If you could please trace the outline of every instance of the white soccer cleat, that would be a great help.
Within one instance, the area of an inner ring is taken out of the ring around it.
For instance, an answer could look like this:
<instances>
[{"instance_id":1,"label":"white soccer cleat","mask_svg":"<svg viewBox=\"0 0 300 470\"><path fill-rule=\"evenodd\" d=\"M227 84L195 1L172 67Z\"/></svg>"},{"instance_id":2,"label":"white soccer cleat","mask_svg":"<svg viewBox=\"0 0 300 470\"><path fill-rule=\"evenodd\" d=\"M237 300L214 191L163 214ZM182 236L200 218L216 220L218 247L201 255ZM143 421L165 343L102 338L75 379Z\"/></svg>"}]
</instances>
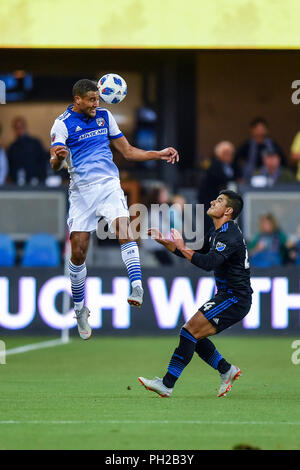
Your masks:
<instances>
[{"instance_id":1,"label":"white soccer cleat","mask_svg":"<svg viewBox=\"0 0 300 470\"><path fill-rule=\"evenodd\" d=\"M137 286L133 288L132 291L131 295L129 296L127 300L129 304L134 306L141 307L141 306L143 302L143 297L144 291L142 287L138 286Z\"/></svg>"},{"instance_id":2,"label":"white soccer cleat","mask_svg":"<svg viewBox=\"0 0 300 470\"><path fill-rule=\"evenodd\" d=\"M147 390L152 391L158 394L162 397L168 397L172 394L173 388L168 388L163 384L163 380L161 378L157 377L156 377L152 380L147 379L143 377L138 377L139 382L144 386Z\"/></svg>"},{"instance_id":3,"label":"white soccer cleat","mask_svg":"<svg viewBox=\"0 0 300 470\"><path fill-rule=\"evenodd\" d=\"M233 365L231 365L231 367L228 372L224 374L220 374L221 378L221 383L218 394L218 398L219 397L227 396L225 395L231 390L233 382L239 378L242 374L241 375L241 370L237 367Z\"/></svg>"},{"instance_id":4,"label":"white soccer cleat","mask_svg":"<svg viewBox=\"0 0 300 470\"><path fill-rule=\"evenodd\" d=\"M88 308L84 306L79 312L79 310L75 310L75 318L77 319L78 329L79 334L82 339L87 340L91 337L92 333L92 330L88 323L88 320L87 320L90 315L89 314L90 312Z\"/></svg>"}]
</instances>

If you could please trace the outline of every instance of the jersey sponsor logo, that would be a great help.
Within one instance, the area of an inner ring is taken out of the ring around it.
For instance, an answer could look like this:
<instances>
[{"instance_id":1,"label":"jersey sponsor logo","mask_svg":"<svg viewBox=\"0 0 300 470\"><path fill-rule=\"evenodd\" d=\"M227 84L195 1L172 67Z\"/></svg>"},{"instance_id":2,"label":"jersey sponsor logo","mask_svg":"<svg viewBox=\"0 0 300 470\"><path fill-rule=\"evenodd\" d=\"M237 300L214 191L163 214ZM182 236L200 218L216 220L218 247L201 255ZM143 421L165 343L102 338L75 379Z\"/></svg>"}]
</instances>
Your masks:
<instances>
[{"instance_id":1,"label":"jersey sponsor logo","mask_svg":"<svg viewBox=\"0 0 300 470\"><path fill-rule=\"evenodd\" d=\"M96 121L99 127L103 127L105 125L105 121L104 118L97 118Z\"/></svg>"},{"instance_id":2,"label":"jersey sponsor logo","mask_svg":"<svg viewBox=\"0 0 300 470\"><path fill-rule=\"evenodd\" d=\"M108 132L107 128L101 128L103 129L98 129L87 133L85 134L80 135L80 137L78 138L78 142L79 141L90 138L100 135L106 135Z\"/></svg>"},{"instance_id":3,"label":"jersey sponsor logo","mask_svg":"<svg viewBox=\"0 0 300 470\"><path fill-rule=\"evenodd\" d=\"M225 244L221 242L217 242L216 246L216 250L219 252L224 251L225 247L226 249L226 244Z\"/></svg>"},{"instance_id":4,"label":"jersey sponsor logo","mask_svg":"<svg viewBox=\"0 0 300 470\"><path fill-rule=\"evenodd\" d=\"M81 131L83 129L79 126L77 126L75 130L75 132Z\"/></svg>"}]
</instances>

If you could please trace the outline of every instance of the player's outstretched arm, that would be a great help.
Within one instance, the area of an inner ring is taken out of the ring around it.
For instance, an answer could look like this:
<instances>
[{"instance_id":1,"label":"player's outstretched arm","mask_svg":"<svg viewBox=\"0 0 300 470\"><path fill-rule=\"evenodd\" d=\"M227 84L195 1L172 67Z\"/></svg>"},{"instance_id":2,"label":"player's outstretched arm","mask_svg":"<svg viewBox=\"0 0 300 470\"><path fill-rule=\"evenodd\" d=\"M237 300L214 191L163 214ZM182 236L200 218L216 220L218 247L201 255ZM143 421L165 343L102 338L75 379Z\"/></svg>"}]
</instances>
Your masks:
<instances>
[{"instance_id":1,"label":"player's outstretched arm","mask_svg":"<svg viewBox=\"0 0 300 470\"><path fill-rule=\"evenodd\" d=\"M180 252L181 252L184 257L189 260L190 262L195 252L193 251L195 250L190 249L186 246L184 241L180 233L175 229L171 229L172 239L173 237L175 248Z\"/></svg>"},{"instance_id":2,"label":"player's outstretched arm","mask_svg":"<svg viewBox=\"0 0 300 470\"><path fill-rule=\"evenodd\" d=\"M179 161L179 156L177 150L172 147L169 147L159 151L147 151L131 146L125 136L112 140L112 143L117 150L124 156L124 158L130 161L142 162L152 160L163 160L167 162L173 164Z\"/></svg>"},{"instance_id":3,"label":"player's outstretched arm","mask_svg":"<svg viewBox=\"0 0 300 470\"><path fill-rule=\"evenodd\" d=\"M207 271L211 271L215 269L223 263L225 259L222 255L218 253L211 250L206 254L202 254L194 251L186 246L182 237L180 233L176 229L171 229L172 236L174 240L174 243L176 247L182 254L186 259L196 266Z\"/></svg>"},{"instance_id":4,"label":"player's outstretched arm","mask_svg":"<svg viewBox=\"0 0 300 470\"><path fill-rule=\"evenodd\" d=\"M176 251L176 246L174 242L171 239L165 238L159 230L155 228L150 228L147 232L147 234L153 238L157 243L161 244L167 248L170 252L174 253L175 249Z\"/></svg>"},{"instance_id":5,"label":"player's outstretched arm","mask_svg":"<svg viewBox=\"0 0 300 470\"><path fill-rule=\"evenodd\" d=\"M65 158L69 155L69 151L67 150L65 146L59 145L50 148L50 164L54 171L58 171L62 169L63 167L65 162Z\"/></svg>"}]
</instances>

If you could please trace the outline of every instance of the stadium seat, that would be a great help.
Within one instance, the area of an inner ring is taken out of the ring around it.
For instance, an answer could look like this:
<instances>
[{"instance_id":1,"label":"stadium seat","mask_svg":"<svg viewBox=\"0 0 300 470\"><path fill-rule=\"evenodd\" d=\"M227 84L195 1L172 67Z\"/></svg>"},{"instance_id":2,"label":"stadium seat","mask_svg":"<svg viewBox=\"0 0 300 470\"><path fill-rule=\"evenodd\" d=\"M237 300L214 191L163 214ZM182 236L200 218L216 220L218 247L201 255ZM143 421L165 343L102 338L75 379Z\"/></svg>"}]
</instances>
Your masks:
<instances>
[{"instance_id":1,"label":"stadium seat","mask_svg":"<svg viewBox=\"0 0 300 470\"><path fill-rule=\"evenodd\" d=\"M34 235L26 242L22 262L22 266L33 267L55 267L59 265L60 261L60 255L58 242L56 240L52 235L40 233Z\"/></svg>"},{"instance_id":2,"label":"stadium seat","mask_svg":"<svg viewBox=\"0 0 300 470\"><path fill-rule=\"evenodd\" d=\"M15 245L12 239L6 234L0 234L0 265L1 267L5 267L14 266L16 257L16 252Z\"/></svg>"},{"instance_id":3,"label":"stadium seat","mask_svg":"<svg viewBox=\"0 0 300 470\"><path fill-rule=\"evenodd\" d=\"M279 254L266 251L262 251L250 257L250 262L252 267L254 267L269 268L279 266L282 264L280 259Z\"/></svg>"}]
</instances>

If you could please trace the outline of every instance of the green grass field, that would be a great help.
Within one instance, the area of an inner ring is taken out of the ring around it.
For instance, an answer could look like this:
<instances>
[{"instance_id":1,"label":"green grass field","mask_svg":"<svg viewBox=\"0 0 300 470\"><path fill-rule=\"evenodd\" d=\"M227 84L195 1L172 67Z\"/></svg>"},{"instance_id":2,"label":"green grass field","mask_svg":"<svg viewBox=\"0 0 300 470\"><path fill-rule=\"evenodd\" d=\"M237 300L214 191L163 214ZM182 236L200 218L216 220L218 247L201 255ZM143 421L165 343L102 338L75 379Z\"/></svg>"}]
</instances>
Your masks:
<instances>
[{"instance_id":1,"label":"green grass field","mask_svg":"<svg viewBox=\"0 0 300 470\"><path fill-rule=\"evenodd\" d=\"M291 361L291 344L294 338L267 338L215 337L215 344L227 360L236 364L242 369L243 375L226 397L219 400L216 396L220 380L217 373L196 356L185 370L170 399L165 399L145 390L136 379L140 375L150 377L163 375L169 361L170 355L177 344L177 337L151 338L110 338L97 336L86 342L76 338L66 345L9 356L5 365L0 365L0 449L107 449L111 450L130 449L182 449L231 449L235 446L244 443L264 449L300 449L300 365L293 365ZM7 338L6 343L7 349L42 339L38 338Z\"/></svg>"}]
</instances>

